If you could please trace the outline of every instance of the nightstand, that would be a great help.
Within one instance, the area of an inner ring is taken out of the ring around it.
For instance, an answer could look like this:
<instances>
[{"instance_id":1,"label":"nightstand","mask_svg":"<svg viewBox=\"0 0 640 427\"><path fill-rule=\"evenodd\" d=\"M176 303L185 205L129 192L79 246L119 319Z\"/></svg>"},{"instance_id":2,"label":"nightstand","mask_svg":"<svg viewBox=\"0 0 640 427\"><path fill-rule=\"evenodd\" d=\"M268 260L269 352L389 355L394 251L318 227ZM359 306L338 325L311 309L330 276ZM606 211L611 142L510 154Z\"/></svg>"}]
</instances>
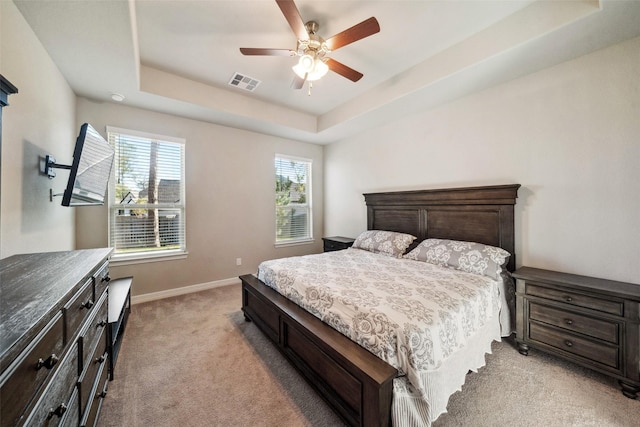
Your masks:
<instances>
[{"instance_id":1,"label":"nightstand","mask_svg":"<svg viewBox=\"0 0 640 427\"><path fill-rule=\"evenodd\" d=\"M640 285L526 267L522 267L513 273L516 283L516 339L520 353L527 356L530 347L539 349L618 379L624 396L635 399L640 391Z\"/></svg>"},{"instance_id":2,"label":"nightstand","mask_svg":"<svg viewBox=\"0 0 640 427\"><path fill-rule=\"evenodd\" d=\"M326 237L322 238L324 243L324 252L336 251L346 249L352 246L355 240L356 239L338 236L334 236L332 237Z\"/></svg>"}]
</instances>

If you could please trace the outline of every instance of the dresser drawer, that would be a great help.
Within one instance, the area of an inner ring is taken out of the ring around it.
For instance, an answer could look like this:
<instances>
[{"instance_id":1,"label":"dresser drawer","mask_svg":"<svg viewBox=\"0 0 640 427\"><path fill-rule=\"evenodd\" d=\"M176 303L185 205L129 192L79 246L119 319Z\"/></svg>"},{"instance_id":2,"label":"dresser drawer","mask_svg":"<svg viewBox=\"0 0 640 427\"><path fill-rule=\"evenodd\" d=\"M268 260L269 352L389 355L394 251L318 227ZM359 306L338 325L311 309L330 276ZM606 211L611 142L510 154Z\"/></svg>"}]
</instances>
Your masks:
<instances>
[{"instance_id":1,"label":"dresser drawer","mask_svg":"<svg viewBox=\"0 0 640 427\"><path fill-rule=\"evenodd\" d=\"M94 276L95 285L95 291L94 300L98 300L106 290L109 282L110 281L108 263L105 263Z\"/></svg>"},{"instance_id":2,"label":"dresser drawer","mask_svg":"<svg viewBox=\"0 0 640 427\"><path fill-rule=\"evenodd\" d=\"M29 426L57 426L68 410L73 391L77 382L78 356L78 351L75 344L69 351L57 370L54 376L41 396L35 407L26 423Z\"/></svg>"},{"instance_id":3,"label":"dresser drawer","mask_svg":"<svg viewBox=\"0 0 640 427\"><path fill-rule=\"evenodd\" d=\"M95 426L103 401L106 396L106 392L108 385L108 371L107 362L100 365L99 378L96 382L96 387L91 390L87 410L85 411L80 424L81 427L91 427ZM108 357L106 353L104 357Z\"/></svg>"},{"instance_id":4,"label":"dresser drawer","mask_svg":"<svg viewBox=\"0 0 640 427\"><path fill-rule=\"evenodd\" d=\"M90 403L90 399L91 391L94 387L97 379L96 375L101 368L106 365L107 355L106 349L101 344L96 348L95 348L83 374L80 379L80 403L81 413L84 414ZM102 339L105 336L103 331Z\"/></svg>"},{"instance_id":5,"label":"dresser drawer","mask_svg":"<svg viewBox=\"0 0 640 427\"><path fill-rule=\"evenodd\" d=\"M75 388L70 399L67 411L65 413L60 423L60 426L65 427L77 427L79 423L80 419L79 407L78 394L78 390L79 389Z\"/></svg>"},{"instance_id":6,"label":"dresser drawer","mask_svg":"<svg viewBox=\"0 0 640 427\"><path fill-rule=\"evenodd\" d=\"M85 320L95 304L93 288L93 279L89 279L66 305L64 306L63 311L65 319L66 329L66 334L65 341L69 342L78 331L80 326Z\"/></svg>"},{"instance_id":7,"label":"dresser drawer","mask_svg":"<svg viewBox=\"0 0 640 427\"><path fill-rule=\"evenodd\" d=\"M565 331L555 328L543 325L532 321L529 326L529 339L546 344L605 366L616 370L620 370L620 361L619 348L583 338Z\"/></svg>"},{"instance_id":8,"label":"dresser drawer","mask_svg":"<svg viewBox=\"0 0 640 427\"><path fill-rule=\"evenodd\" d=\"M591 317L538 304L531 302L529 308L529 315L530 319L540 321L546 323L572 331L580 333L611 342L615 344L619 344L619 324L615 322L600 319L596 319Z\"/></svg>"},{"instance_id":9,"label":"dresser drawer","mask_svg":"<svg viewBox=\"0 0 640 427\"><path fill-rule=\"evenodd\" d=\"M576 306L595 310L615 315L624 316L624 305L622 301L609 300L557 289L553 289L528 283L526 289L526 294L561 302Z\"/></svg>"},{"instance_id":10,"label":"dresser drawer","mask_svg":"<svg viewBox=\"0 0 640 427\"><path fill-rule=\"evenodd\" d=\"M104 333L108 325L107 316L108 318L108 307L107 305L108 295L104 293L94 308L95 314L82 330L78 341L78 345L80 353L80 374L91 361L91 356L97 345L98 350L102 353L106 348L106 337Z\"/></svg>"},{"instance_id":11,"label":"dresser drawer","mask_svg":"<svg viewBox=\"0 0 640 427\"><path fill-rule=\"evenodd\" d=\"M52 371L57 370L64 347L63 340L63 318L60 311L49 323L36 338L32 344L17 358L15 364L6 371L0 387L0 398L2 415L0 418L2 427L14 425L29 401Z\"/></svg>"}]
</instances>

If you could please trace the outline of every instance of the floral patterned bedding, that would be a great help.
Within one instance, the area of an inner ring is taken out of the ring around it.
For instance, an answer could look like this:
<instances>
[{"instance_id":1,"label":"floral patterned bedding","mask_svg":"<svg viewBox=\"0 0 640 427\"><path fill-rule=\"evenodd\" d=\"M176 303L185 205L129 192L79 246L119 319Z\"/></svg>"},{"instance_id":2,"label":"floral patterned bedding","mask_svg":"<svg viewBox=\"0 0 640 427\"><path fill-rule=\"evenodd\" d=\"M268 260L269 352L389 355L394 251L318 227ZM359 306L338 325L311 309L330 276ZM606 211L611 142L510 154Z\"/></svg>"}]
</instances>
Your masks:
<instances>
[{"instance_id":1,"label":"floral patterned bedding","mask_svg":"<svg viewBox=\"0 0 640 427\"><path fill-rule=\"evenodd\" d=\"M463 272L415 260L393 258L359 249L351 248L347 250L267 261L259 266L257 278L399 370L401 376L394 381L394 407L402 420L394 419L395 425L428 425L446 410L446 404L450 395L460 388L469 369L475 370L484 364L484 353L490 351L490 341L500 339L499 312L501 308L500 282L486 276ZM470 352L467 347L470 343L475 346Z\"/></svg>"}]
</instances>

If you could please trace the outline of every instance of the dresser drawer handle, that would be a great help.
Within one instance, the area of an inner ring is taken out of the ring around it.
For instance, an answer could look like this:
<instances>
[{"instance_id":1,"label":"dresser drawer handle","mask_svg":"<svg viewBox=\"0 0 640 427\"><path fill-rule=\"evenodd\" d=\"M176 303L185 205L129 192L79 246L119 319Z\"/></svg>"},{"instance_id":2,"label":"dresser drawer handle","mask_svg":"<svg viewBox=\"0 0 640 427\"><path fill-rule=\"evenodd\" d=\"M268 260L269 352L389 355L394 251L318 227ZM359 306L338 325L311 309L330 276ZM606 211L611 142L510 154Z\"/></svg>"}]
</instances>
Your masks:
<instances>
[{"instance_id":1,"label":"dresser drawer handle","mask_svg":"<svg viewBox=\"0 0 640 427\"><path fill-rule=\"evenodd\" d=\"M105 391L101 391L101 392L96 394L96 398L105 398L107 394L107 392Z\"/></svg>"},{"instance_id":2,"label":"dresser drawer handle","mask_svg":"<svg viewBox=\"0 0 640 427\"><path fill-rule=\"evenodd\" d=\"M104 355L101 355L101 356L95 359L94 362L98 364L102 364L105 360L106 359Z\"/></svg>"},{"instance_id":3,"label":"dresser drawer handle","mask_svg":"<svg viewBox=\"0 0 640 427\"><path fill-rule=\"evenodd\" d=\"M567 296L564 298L566 302L572 302L573 300L571 296Z\"/></svg>"},{"instance_id":4,"label":"dresser drawer handle","mask_svg":"<svg viewBox=\"0 0 640 427\"><path fill-rule=\"evenodd\" d=\"M82 304L80 304L80 309L87 308L85 309L90 309L94 304L93 300L89 300Z\"/></svg>"},{"instance_id":5,"label":"dresser drawer handle","mask_svg":"<svg viewBox=\"0 0 640 427\"><path fill-rule=\"evenodd\" d=\"M567 347L571 347L573 346L573 342L572 342L569 340L565 340L565 342L564 342Z\"/></svg>"},{"instance_id":6,"label":"dresser drawer handle","mask_svg":"<svg viewBox=\"0 0 640 427\"><path fill-rule=\"evenodd\" d=\"M101 282L106 282L108 283L111 279L109 275L107 275L101 278Z\"/></svg>"},{"instance_id":7,"label":"dresser drawer handle","mask_svg":"<svg viewBox=\"0 0 640 427\"><path fill-rule=\"evenodd\" d=\"M565 324L570 325L572 325L574 323L572 319L571 319L568 318L564 320Z\"/></svg>"},{"instance_id":8,"label":"dresser drawer handle","mask_svg":"<svg viewBox=\"0 0 640 427\"><path fill-rule=\"evenodd\" d=\"M43 367L50 370L51 369L56 365L59 360L59 358L56 354L52 354L45 360L39 357L35 370L39 370Z\"/></svg>"},{"instance_id":9,"label":"dresser drawer handle","mask_svg":"<svg viewBox=\"0 0 640 427\"><path fill-rule=\"evenodd\" d=\"M98 324L97 322L96 327L103 327L107 325L107 321L103 319L104 320L101 320Z\"/></svg>"},{"instance_id":10,"label":"dresser drawer handle","mask_svg":"<svg viewBox=\"0 0 640 427\"><path fill-rule=\"evenodd\" d=\"M62 402L55 410L51 409L49 412L48 419L51 419L54 415L60 418L63 416L67 409L67 406L63 403Z\"/></svg>"}]
</instances>

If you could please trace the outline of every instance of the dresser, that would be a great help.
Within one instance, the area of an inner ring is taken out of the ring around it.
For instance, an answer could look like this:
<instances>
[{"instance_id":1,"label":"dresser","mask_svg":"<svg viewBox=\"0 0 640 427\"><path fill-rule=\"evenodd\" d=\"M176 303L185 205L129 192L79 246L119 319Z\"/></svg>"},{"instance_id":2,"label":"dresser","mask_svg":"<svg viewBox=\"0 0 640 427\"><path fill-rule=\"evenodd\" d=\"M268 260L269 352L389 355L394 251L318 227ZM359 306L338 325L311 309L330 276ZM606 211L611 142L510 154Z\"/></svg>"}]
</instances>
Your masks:
<instances>
[{"instance_id":1,"label":"dresser","mask_svg":"<svg viewBox=\"0 0 640 427\"><path fill-rule=\"evenodd\" d=\"M516 283L516 338L520 353L527 355L531 346L618 379L623 395L635 399L640 391L640 285L527 267L522 267L513 273Z\"/></svg>"},{"instance_id":2,"label":"dresser","mask_svg":"<svg viewBox=\"0 0 640 427\"><path fill-rule=\"evenodd\" d=\"M93 426L98 416L108 383L108 349L107 345L109 262L112 248L16 255L0 260L0 422L1 427L28 425L33 426Z\"/></svg>"}]
</instances>

